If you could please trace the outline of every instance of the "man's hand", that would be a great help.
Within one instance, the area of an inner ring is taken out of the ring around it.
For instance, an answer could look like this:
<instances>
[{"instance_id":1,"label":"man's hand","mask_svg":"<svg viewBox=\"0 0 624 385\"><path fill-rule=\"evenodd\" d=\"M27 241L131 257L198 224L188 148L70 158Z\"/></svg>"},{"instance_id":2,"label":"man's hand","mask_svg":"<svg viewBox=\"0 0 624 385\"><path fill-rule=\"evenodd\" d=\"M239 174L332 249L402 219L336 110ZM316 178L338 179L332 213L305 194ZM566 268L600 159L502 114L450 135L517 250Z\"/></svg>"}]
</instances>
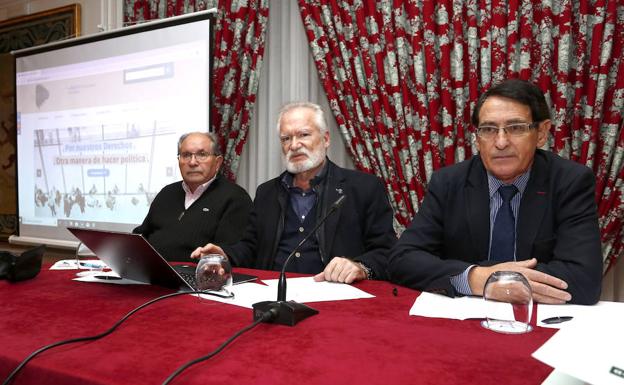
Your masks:
<instances>
[{"instance_id":1,"label":"man's hand","mask_svg":"<svg viewBox=\"0 0 624 385\"><path fill-rule=\"evenodd\" d=\"M483 295L483 289L486 281L491 274L496 271L515 271L524 275L529 282L531 286L534 301L541 303L554 304L562 304L571 300L571 295L564 290L568 287L566 282L560 279L534 269L538 261L534 258L529 260L514 262L506 262L487 267L481 266L476 266L472 268L468 274L468 282L474 295Z\"/></svg>"},{"instance_id":2,"label":"man's hand","mask_svg":"<svg viewBox=\"0 0 624 385\"><path fill-rule=\"evenodd\" d=\"M334 257L325 268L324 271L314 276L314 280L318 282L323 281L337 282L350 284L356 281L362 280L367 278L366 272L362 268L360 264L344 257Z\"/></svg>"},{"instance_id":3,"label":"man's hand","mask_svg":"<svg viewBox=\"0 0 624 385\"><path fill-rule=\"evenodd\" d=\"M227 257L223 250L217 245L210 243L202 247L199 247L192 252L190 256L192 258L198 259L205 255L210 254L218 254L223 256L227 258Z\"/></svg>"}]
</instances>

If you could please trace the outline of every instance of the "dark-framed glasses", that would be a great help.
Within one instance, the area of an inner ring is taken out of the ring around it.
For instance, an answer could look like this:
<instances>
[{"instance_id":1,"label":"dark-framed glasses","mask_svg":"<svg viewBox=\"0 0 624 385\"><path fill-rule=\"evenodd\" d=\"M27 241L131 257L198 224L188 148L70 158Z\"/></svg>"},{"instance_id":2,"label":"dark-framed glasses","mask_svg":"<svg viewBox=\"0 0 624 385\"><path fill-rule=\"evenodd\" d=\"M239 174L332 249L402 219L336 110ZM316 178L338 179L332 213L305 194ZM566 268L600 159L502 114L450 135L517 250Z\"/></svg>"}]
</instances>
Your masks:
<instances>
[{"instance_id":1,"label":"dark-framed glasses","mask_svg":"<svg viewBox=\"0 0 624 385\"><path fill-rule=\"evenodd\" d=\"M532 122L534 123L514 123L499 127L494 125L481 125L477 127L476 133L480 138L485 139L492 139L499 135L499 130L502 129L504 133L514 137L520 137L525 135L532 129L537 127L538 123Z\"/></svg>"},{"instance_id":2,"label":"dark-framed glasses","mask_svg":"<svg viewBox=\"0 0 624 385\"><path fill-rule=\"evenodd\" d=\"M208 160L210 156L215 155L213 154L208 152L202 151L201 151L193 153L191 152L183 152L179 154L177 156L180 161L185 162L190 162L194 156L198 162L204 162Z\"/></svg>"}]
</instances>

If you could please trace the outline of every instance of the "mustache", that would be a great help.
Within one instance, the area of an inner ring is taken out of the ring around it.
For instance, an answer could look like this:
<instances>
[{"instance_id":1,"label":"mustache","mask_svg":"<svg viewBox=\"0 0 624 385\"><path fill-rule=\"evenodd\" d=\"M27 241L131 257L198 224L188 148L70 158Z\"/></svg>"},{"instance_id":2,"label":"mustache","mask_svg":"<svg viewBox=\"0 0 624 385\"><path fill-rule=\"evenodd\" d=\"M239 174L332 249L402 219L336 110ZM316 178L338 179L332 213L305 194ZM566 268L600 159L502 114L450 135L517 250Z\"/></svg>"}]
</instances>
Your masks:
<instances>
[{"instance_id":1,"label":"mustache","mask_svg":"<svg viewBox=\"0 0 624 385\"><path fill-rule=\"evenodd\" d=\"M286 155L286 159L290 159L295 156L302 155L310 156L310 153L306 150L303 149L298 151L293 151L289 150Z\"/></svg>"}]
</instances>

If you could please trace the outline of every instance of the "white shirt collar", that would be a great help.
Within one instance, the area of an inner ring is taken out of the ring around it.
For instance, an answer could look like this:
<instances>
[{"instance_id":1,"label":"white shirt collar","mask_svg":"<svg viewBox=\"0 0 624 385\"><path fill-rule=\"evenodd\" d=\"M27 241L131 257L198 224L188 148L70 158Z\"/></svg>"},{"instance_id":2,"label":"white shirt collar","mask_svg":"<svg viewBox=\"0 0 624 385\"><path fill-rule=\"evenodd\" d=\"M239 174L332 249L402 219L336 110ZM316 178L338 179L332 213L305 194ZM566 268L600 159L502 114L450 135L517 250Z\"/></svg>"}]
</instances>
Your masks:
<instances>
[{"instance_id":1,"label":"white shirt collar","mask_svg":"<svg viewBox=\"0 0 624 385\"><path fill-rule=\"evenodd\" d=\"M182 187L185 192L185 210L189 208L208 188L217 177L216 173L213 178L203 184L199 185L194 192L192 192L186 182L182 180Z\"/></svg>"}]
</instances>

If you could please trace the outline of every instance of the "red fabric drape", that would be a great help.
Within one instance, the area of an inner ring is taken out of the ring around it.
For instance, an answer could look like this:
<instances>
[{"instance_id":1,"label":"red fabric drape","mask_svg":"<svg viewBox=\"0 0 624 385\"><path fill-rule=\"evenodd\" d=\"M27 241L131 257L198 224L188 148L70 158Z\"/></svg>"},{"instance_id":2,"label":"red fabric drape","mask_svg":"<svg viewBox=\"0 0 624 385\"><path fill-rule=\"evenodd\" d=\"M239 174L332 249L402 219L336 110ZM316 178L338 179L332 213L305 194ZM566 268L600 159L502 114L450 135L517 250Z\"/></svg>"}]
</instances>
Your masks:
<instances>
[{"instance_id":1,"label":"red fabric drape","mask_svg":"<svg viewBox=\"0 0 624 385\"><path fill-rule=\"evenodd\" d=\"M127 25L144 21L163 18L216 7L218 11L216 21L212 79L213 83L213 91L211 107L212 127L218 136L224 153L224 161L222 172L229 178L233 180L237 171L241 152L246 140L258 88L258 82L264 49L266 30L268 18L268 0L179 0L125 0L124 20Z\"/></svg>"},{"instance_id":2,"label":"red fabric drape","mask_svg":"<svg viewBox=\"0 0 624 385\"><path fill-rule=\"evenodd\" d=\"M606 268L624 253L623 237L624 149L624 62L622 58L623 24L616 17L624 11L621 2L608 0L545 2L539 0L511 1L494 0L442 1L371 1L299 0L300 10L319 75L347 148L359 169L374 173L384 179L396 212L397 229L401 229L409 223L425 193L427 181L435 169L464 160L476 153L470 116L479 95L493 84L511 76L534 81L546 94L552 108L553 127L547 147L560 155L587 165L595 171L597 182L596 192Z\"/></svg>"}]
</instances>

